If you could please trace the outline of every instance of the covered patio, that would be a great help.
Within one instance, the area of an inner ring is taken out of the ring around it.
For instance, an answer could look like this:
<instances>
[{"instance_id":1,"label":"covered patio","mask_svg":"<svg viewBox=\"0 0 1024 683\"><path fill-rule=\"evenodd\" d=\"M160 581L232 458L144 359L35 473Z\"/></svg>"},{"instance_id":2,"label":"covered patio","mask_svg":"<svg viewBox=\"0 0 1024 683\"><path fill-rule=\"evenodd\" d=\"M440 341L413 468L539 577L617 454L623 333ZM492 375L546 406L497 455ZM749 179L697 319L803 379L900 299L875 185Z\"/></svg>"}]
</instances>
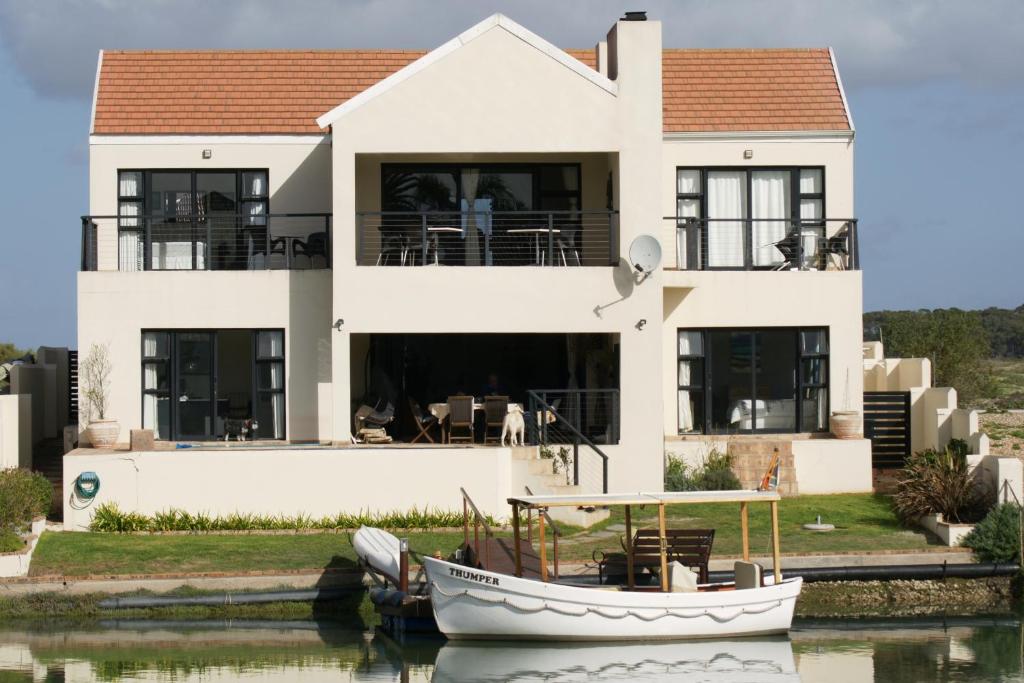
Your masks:
<instances>
[{"instance_id":1,"label":"covered patio","mask_svg":"<svg viewBox=\"0 0 1024 683\"><path fill-rule=\"evenodd\" d=\"M488 334L433 333L429 334L353 334L351 348L353 422L356 434L363 425L383 429L389 438L398 442L498 445L501 437L501 423L508 410L523 409L528 440L533 428L530 417L545 403L597 443L610 443L617 439L619 370L618 334ZM549 430L558 430L558 420L547 414L540 418Z\"/></svg>"}]
</instances>

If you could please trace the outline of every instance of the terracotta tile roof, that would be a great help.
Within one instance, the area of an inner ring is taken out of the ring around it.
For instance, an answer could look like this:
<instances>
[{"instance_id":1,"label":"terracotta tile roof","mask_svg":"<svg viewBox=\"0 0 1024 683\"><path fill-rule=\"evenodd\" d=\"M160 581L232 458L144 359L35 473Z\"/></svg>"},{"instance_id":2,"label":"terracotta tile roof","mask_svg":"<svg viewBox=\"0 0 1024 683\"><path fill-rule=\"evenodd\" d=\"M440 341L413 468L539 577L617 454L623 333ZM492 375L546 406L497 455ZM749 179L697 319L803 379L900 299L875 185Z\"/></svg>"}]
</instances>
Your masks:
<instances>
[{"instance_id":1,"label":"terracotta tile roof","mask_svg":"<svg viewBox=\"0 0 1024 683\"><path fill-rule=\"evenodd\" d=\"M665 49L663 55L663 122L665 132L836 130L849 130L850 126L828 49Z\"/></svg>"},{"instance_id":2,"label":"terracotta tile roof","mask_svg":"<svg viewBox=\"0 0 1024 683\"><path fill-rule=\"evenodd\" d=\"M314 119L425 54L421 51L391 50L295 51L269 50L259 51L104 51L95 107L94 134L321 134ZM665 50L663 63L665 131L793 130L849 129L844 109L827 50ZM592 69L597 66L593 49L567 51Z\"/></svg>"}]
</instances>

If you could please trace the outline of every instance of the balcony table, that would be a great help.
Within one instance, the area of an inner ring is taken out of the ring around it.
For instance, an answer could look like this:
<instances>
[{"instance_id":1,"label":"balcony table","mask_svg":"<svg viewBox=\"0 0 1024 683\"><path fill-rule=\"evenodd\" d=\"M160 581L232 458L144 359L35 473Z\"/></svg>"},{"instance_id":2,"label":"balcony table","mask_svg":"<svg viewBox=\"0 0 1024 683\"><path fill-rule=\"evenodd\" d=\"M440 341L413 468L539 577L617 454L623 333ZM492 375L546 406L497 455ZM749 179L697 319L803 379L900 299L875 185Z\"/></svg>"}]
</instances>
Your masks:
<instances>
[{"instance_id":1,"label":"balcony table","mask_svg":"<svg viewBox=\"0 0 1024 683\"><path fill-rule=\"evenodd\" d=\"M560 228L538 227L531 227L529 228L514 228L507 230L507 234L533 234L535 247L535 261L536 265L544 265L542 258L542 253L540 247L540 236L543 234L561 234Z\"/></svg>"}]
</instances>

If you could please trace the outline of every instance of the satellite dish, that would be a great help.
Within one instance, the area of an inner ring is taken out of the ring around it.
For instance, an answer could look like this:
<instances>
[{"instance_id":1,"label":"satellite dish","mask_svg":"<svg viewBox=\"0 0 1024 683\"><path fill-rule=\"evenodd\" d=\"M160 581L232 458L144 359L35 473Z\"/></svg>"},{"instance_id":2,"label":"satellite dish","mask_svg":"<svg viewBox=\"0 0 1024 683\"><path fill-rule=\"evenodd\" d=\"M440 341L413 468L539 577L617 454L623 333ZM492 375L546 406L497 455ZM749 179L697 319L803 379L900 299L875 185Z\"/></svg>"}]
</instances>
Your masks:
<instances>
[{"instance_id":1,"label":"satellite dish","mask_svg":"<svg viewBox=\"0 0 1024 683\"><path fill-rule=\"evenodd\" d=\"M633 240L629 249L629 260L633 268L638 272L643 274L646 279L660 264L662 252L659 240L651 235L640 235Z\"/></svg>"}]
</instances>

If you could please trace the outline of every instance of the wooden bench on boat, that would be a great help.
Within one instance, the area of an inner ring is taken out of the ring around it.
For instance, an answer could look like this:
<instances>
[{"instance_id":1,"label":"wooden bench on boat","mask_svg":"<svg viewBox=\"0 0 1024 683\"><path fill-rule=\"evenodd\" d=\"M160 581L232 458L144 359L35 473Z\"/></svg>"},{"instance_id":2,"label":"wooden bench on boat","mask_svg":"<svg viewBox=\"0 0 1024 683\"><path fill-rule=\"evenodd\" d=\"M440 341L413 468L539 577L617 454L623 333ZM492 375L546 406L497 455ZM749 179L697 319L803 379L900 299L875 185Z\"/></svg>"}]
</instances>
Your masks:
<instances>
[{"instance_id":1,"label":"wooden bench on boat","mask_svg":"<svg viewBox=\"0 0 1024 683\"><path fill-rule=\"evenodd\" d=\"M715 534L714 529L665 529L667 559L668 563L677 562L684 566L697 571L699 583L708 583L708 567ZM654 574L659 573L661 565L661 547L659 529L638 529L632 539L633 568L634 574L639 570L645 569ZM614 553L598 557L598 550L594 555L602 582L604 576L626 576L627 553ZM623 543L624 550L628 550L629 543Z\"/></svg>"}]
</instances>

